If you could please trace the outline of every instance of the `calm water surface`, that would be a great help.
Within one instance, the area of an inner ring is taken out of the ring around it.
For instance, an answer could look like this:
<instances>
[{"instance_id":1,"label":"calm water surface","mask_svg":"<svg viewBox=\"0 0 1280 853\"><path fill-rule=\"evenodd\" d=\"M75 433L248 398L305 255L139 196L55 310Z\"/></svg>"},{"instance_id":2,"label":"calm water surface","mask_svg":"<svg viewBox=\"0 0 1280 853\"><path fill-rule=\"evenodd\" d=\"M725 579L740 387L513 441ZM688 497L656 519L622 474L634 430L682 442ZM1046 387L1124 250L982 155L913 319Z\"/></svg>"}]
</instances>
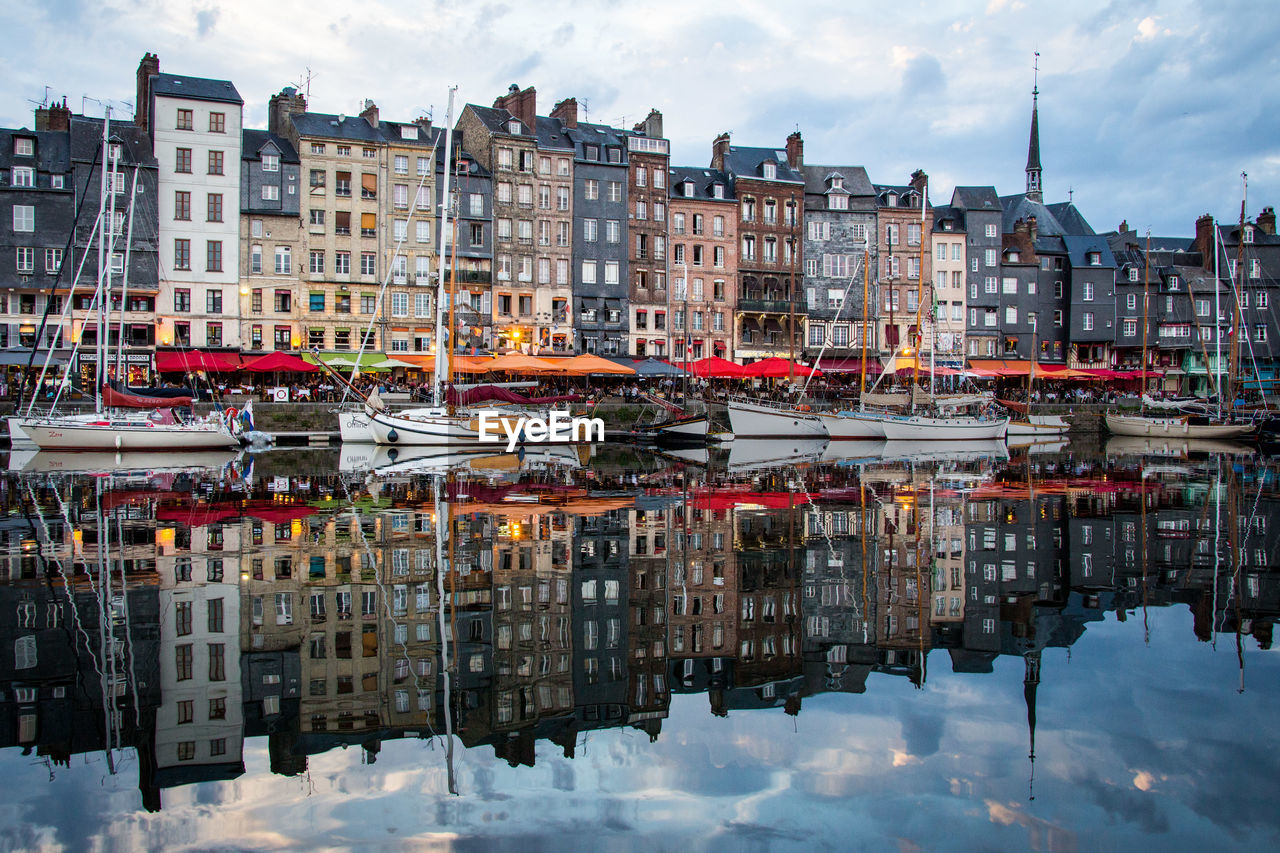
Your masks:
<instances>
[{"instance_id":1,"label":"calm water surface","mask_svg":"<svg viewBox=\"0 0 1280 853\"><path fill-rule=\"evenodd\" d=\"M367 848L738 850L795 849L1196 849L1275 847L1280 840L1275 714L1280 666L1271 636L1280 604L1280 502L1270 461L1225 447L941 448L915 455L908 447L737 442L732 451L659 456L616 447L499 456L434 458L356 448L203 458L13 455L0 495L0 770L8 783L0 812L0 848L40 850Z\"/></svg>"}]
</instances>

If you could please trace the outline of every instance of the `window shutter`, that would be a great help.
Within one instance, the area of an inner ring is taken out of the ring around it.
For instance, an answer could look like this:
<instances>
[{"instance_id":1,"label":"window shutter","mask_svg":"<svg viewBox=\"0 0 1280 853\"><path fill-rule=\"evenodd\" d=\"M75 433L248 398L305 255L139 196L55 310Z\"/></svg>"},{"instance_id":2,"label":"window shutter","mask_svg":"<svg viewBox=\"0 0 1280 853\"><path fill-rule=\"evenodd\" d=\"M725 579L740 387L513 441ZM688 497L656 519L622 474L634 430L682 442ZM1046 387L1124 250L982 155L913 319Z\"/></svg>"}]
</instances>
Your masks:
<instances>
[{"instance_id":1,"label":"window shutter","mask_svg":"<svg viewBox=\"0 0 1280 853\"><path fill-rule=\"evenodd\" d=\"M371 193L376 193L377 189L377 174L362 173L362 189Z\"/></svg>"},{"instance_id":2,"label":"window shutter","mask_svg":"<svg viewBox=\"0 0 1280 853\"><path fill-rule=\"evenodd\" d=\"M361 226L362 230L372 230L376 229L376 214L366 212L361 214Z\"/></svg>"}]
</instances>

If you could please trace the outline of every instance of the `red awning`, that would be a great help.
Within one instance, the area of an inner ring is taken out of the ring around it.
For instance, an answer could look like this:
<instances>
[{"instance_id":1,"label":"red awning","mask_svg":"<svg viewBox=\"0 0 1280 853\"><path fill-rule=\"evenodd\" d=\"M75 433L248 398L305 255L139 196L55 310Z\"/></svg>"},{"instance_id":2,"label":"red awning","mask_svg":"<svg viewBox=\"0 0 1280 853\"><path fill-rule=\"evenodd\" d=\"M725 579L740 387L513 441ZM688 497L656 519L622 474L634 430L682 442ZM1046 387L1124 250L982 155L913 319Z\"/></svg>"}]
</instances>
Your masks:
<instances>
[{"instance_id":1,"label":"red awning","mask_svg":"<svg viewBox=\"0 0 1280 853\"><path fill-rule=\"evenodd\" d=\"M239 517L240 511L233 507L223 507L207 504L191 504L183 506L162 506L156 510L156 521L170 521L177 522L189 527L201 527L230 518Z\"/></svg>"},{"instance_id":2,"label":"red awning","mask_svg":"<svg viewBox=\"0 0 1280 853\"><path fill-rule=\"evenodd\" d=\"M733 362L713 356L692 362L679 362L677 366L697 376L705 378L738 378L746 375L743 367Z\"/></svg>"},{"instance_id":3,"label":"red awning","mask_svg":"<svg viewBox=\"0 0 1280 853\"><path fill-rule=\"evenodd\" d=\"M816 368L812 368L777 357L770 357L745 366L743 375L751 377L764 378L787 378L793 375L799 377L812 375L821 377L822 371Z\"/></svg>"},{"instance_id":4,"label":"red awning","mask_svg":"<svg viewBox=\"0 0 1280 853\"><path fill-rule=\"evenodd\" d=\"M199 371L216 372L234 371L241 368L239 357L233 354L217 354L193 350L181 350L183 351L157 352L155 358L157 371L162 373Z\"/></svg>"},{"instance_id":5,"label":"red awning","mask_svg":"<svg viewBox=\"0 0 1280 853\"><path fill-rule=\"evenodd\" d=\"M311 373L317 372L320 368L296 356L283 352L276 351L253 359L242 366L244 370L252 372L288 372Z\"/></svg>"}]
</instances>

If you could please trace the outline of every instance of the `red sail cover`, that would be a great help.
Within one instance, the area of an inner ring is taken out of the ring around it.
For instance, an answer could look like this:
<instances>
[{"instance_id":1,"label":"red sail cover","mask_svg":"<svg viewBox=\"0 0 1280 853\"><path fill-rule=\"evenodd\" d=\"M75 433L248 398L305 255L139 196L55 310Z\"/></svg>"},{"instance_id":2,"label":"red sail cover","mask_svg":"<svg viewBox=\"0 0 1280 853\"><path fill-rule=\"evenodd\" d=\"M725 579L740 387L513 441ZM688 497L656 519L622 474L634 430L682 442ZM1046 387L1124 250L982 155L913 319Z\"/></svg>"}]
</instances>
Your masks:
<instances>
[{"instance_id":1,"label":"red sail cover","mask_svg":"<svg viewBox=\"0 0 1280 853\"><path fill-rule=\"evenodd\" d=\"M996 401L1006 408L1016 413L1024 415L1028 413L1028 404L1001 399Z\"/></svg>"},{"instance_id":2,"label":"red sail cover","mask_svg":"<svg viewBox=\"0 0 1280 853\"><path fill-rule=\"evenodd\" d=\"M460 392L451 386L446 391L446 401L453 405L474 405L485 402L503 402L517 404L539 404L546 405L563 402L576 402L582 398L575 394L530 398L507 389L491 385L482 385Z\"/></svg>"},{"instance_id":3,"label":"red sail cover","mask_svg":"<svg viewBox=\"0 0 1280 853\"><path fill-rule=\"evenodd\" d=\"M168 408L190 406L194 403L191 396L175 397L146 397L119 391L113 388L108 384L104 384L102 388L103 404L108 407L142 409Z\"/></svg>"}]
</instances>

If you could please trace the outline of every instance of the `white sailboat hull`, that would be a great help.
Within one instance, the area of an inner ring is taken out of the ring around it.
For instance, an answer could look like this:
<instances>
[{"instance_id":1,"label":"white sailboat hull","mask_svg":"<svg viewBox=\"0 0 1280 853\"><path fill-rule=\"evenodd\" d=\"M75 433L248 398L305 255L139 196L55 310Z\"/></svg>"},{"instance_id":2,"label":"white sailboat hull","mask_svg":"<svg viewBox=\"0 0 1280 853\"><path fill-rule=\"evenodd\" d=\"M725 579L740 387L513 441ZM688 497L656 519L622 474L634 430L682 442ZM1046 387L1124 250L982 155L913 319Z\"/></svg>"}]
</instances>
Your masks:
<instances>
[{"instance_id":1,"label":"white sailboat hull","mask_svg":"<svg viewBox=\"0 0 1280 853\"><path fill-rule=\"evenodd\" d=\"M884 422L884 437L891 441L966 441L1000 439L1005 437L1009 424L1009 418L993 419L983 419L960 417L938 417L910 416L887 418Z\"/></svg>"},{"instance_id":2,"label":"white sailboat hull","mask_svg":"<svg viewBox=\"0 0 1280 853\"><path fill-rule=\"evenodd\" d=\"M345 444L370 444L375 443L374 435L370 427L370 418L365 412L357 410L344 410L338 412L338 421L341 441Z\"/></svg>"},{"instance_id":3,"label":"white sailboat hull","mask_svg":"<svg viewBox=\"0 0 1280 853\"><path fill-rule=\"evenodd\" d=\"M42 421L25 421L20 425L41 450L72 451L181 451L235 448L240 444L223 423L211 421L188 424L158 424L138 419L125 420L103 417L91 422L57 419Z\"/></svg>"},{"instance_id":4,"label":"white sailboat hull","mask_svg":"<svg viewBox=\"0 0 1280 853\"><path fill-rule=\"evenodd\" d=\"M1010 421L1007 434L1009 437L1020 436L1052 436L1067 432L1070 428L1070 423L1061 415L1031 415Z\"/></svg>"},{"instance_id":5,"label":"white sailboat hull","mask_svg":"<svg viewBox=\"0 0 1280 853\"><path fill-rule=\"evenodd\" d=\"M377 413L370 417L368 427L374 442L381 445L420 446L445 446L458 444L481 445L478 427L473 425L475 419L471 414L449 415L444 409L432 409L413 416L407 416L399 414Z\"/></svg>"},{"instance_id":6,"label":"white sailboat hull","mask_svg":"<svg viewBox=\"0 0 1280 853\"><path fill-rule=\"evenodd\" d=\"M705 440L708 434L709 421L705 415L685 419L659 426L655 428L659 436L667 436L672 438L689 440L700 439Z\"/></svg>"},{"instance_id":7,"label":"white sailboat hull","mask_svg":"<svg viewBox=\"0 0 1280 853\"><path fill-rule=\"evenodd\" d=\"M1230 438L1248 435L1254 433L1254 426L1250 424L1193 424L1188 417L1176 417L1164 418L1107 414L1105 420L1108 430L1115 435L1144 437L1213 438Z\"/></svg>"},{"instance_id":8,"label":"white sailboat hull","mask_svg":"<svg viewBox=\"0 0 1280 853\"><path fill-rule=\"evenodd\" d=\"M883 423L886 416L873 413L849 411L834 413L824 413L819 416L827 430L831 440L858 440L862 439L883 440L885 436Z\"/></svg>"},{"instance_id":9,"label":"white sailboat hull","mask_svg":"<svg viewBox=\"0 0 1280 853\"><path fill-rule=\"evenodd\" d=\"M745 401L732 401L727 404L732 431L737 438L788 438L825 439L830 436L821 417L815 414Z\"/></svg>"}]
</instances>

